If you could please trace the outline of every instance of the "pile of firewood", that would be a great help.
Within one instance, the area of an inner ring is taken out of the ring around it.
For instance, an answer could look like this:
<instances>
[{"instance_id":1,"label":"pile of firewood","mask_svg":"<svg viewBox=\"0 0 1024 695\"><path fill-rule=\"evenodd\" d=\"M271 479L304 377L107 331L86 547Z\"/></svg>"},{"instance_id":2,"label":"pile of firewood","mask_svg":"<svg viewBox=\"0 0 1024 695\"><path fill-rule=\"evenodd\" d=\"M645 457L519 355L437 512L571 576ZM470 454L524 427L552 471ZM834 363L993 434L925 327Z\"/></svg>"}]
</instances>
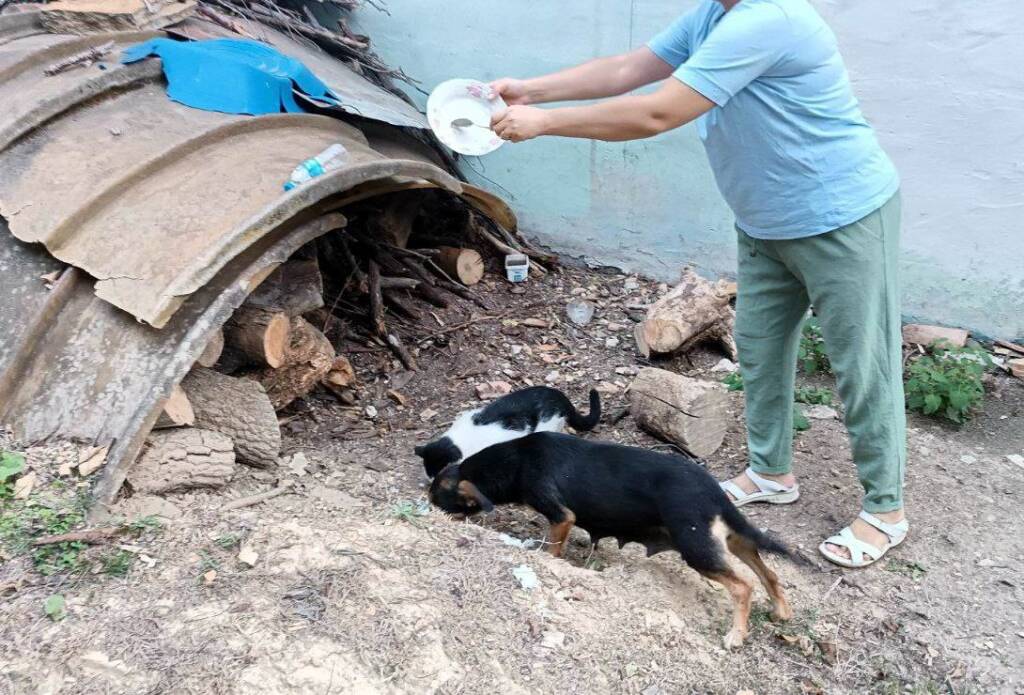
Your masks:
<instances>
[{"instance_id":1,"label":"pile of firewood","mask_svg":"<svg viewBox=\"0 0 1024 695\"><path fill-rule=\"evenodd\" d=\"M277 413L320 388L348 406L358 403L356 373L345 354L390 351L405 369L416 371L418 350L459 324L442 326L436 311L449 308L468 316L489 304L471 289L485 274L484 250L523 252L516 238L490 224L449 196L428 191L407 191L359 203L335 216L338 228L310 243L268 274L211 340L191 371L168 398L147 447L128 478L138 492L163 492L192 487L225 485L232 477L235 462L263 468L277 466L281 443Z\"/></svg>"}]
</instances>

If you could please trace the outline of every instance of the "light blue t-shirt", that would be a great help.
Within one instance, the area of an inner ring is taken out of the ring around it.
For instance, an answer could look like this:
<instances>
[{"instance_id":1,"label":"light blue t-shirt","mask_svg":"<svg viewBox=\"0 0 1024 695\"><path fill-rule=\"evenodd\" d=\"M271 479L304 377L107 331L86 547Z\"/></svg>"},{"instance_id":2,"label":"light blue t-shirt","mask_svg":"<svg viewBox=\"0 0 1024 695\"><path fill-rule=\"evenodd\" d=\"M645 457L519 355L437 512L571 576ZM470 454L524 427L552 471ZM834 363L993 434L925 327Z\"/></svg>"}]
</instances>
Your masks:
<instances>
[{"instance_id":1,"label":"light blue t-shirt","mask_svg":"<svg viewBox=\"0 0 1024 695\"><path fill-rule=\"evenodd\" d=\"M738 226L751 236L764 239L789 239L821 234L861 219L892 198L899 186L898 174L861 113L832 31L806 0L743 0L728 12L715 0L703 0L698 7L681 17L647 44L656 55L676 69L674 76L718 105L697 120L698 132L705 145L719 189L736 216Z\"/></svg>"}]
</instances>

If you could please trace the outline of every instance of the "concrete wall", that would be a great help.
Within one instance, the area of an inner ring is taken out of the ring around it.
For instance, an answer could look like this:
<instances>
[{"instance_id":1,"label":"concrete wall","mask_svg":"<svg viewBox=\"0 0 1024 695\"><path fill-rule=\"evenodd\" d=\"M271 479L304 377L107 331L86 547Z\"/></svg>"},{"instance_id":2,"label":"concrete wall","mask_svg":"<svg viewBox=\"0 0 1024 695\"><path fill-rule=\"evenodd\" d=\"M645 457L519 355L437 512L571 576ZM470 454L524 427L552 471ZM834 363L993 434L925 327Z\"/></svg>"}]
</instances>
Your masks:
<instances>
[{"instance_id":1,"label":"concrete wall","mask_svg":"<svg viewBox=\"0 0 1024 695\"><path fill-rule=\"evenodd\" d=\"M1020 0L940 2L923 0L811 0L836 32L863 108L902 174L905 211L903 254L906 317L965 326L990 336L1024 337L1024 27ZM733 273L735 249L731 217L715 187L703 150L691 126L647 141L619 144L549 139L505 147L486 158L465 160L470 179L509 198L528 233L562 252L672 280L683 263L694 263L706 273ZM366 8L358 19L385 60L421 81L424 91L451 77L529 76L640 45L678 14L695 5L695 0L386 0L391 17Z\"/></svg>"}]
</instances>

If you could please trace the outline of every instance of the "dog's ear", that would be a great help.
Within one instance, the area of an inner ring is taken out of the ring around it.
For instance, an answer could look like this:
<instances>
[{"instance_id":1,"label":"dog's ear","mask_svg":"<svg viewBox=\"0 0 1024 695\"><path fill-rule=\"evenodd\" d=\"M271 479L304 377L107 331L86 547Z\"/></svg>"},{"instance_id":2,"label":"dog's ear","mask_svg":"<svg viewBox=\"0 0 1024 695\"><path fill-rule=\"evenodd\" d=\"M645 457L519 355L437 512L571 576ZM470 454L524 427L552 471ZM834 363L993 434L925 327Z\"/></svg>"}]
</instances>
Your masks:
<instances>
[{"instance_id":1,"label":"dog's ear","mask_svg":"<svg viewBox=\"0 0 1024 695\"><path fill-rule=\"evenodd\" d=\"M491 513L494 509L493 503L484 495L479 490L472 482L465 480L459 482L458 487L459 493L464 499L474 501L484 513Z\"/></svg>"},{"instance_id":2,"label":"dog's ear","mask_svg":"<svg viewBox=\"0 0 1024 695\"><path fill-rule=\"evenodd\" d=\"M424 456L425 450L425 446L416 446L414 449L414 454L422 458Z\"/></svg>"}]
</instances>

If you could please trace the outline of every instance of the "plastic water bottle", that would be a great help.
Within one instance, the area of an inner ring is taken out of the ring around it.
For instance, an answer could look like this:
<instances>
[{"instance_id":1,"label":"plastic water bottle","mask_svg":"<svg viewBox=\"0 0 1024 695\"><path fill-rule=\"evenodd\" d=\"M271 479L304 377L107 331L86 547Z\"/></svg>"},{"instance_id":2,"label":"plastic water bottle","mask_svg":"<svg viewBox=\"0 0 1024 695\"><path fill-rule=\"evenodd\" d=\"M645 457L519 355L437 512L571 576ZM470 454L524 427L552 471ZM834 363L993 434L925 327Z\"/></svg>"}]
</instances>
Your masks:
<instances>
[{"instance_id":1,"label":"plastic water bottle","mask_svg":"<svg viewBox=\"0 0 1024 695\"><path fill-rule=\"evenodd\" d=\"M342 166L347 159L348 152L342 144L335 143L316 156L300 163L292 172L288 180L284 185L284 190L289 191L297 186L338 167Z\"/></svg>"}]
</instances>

